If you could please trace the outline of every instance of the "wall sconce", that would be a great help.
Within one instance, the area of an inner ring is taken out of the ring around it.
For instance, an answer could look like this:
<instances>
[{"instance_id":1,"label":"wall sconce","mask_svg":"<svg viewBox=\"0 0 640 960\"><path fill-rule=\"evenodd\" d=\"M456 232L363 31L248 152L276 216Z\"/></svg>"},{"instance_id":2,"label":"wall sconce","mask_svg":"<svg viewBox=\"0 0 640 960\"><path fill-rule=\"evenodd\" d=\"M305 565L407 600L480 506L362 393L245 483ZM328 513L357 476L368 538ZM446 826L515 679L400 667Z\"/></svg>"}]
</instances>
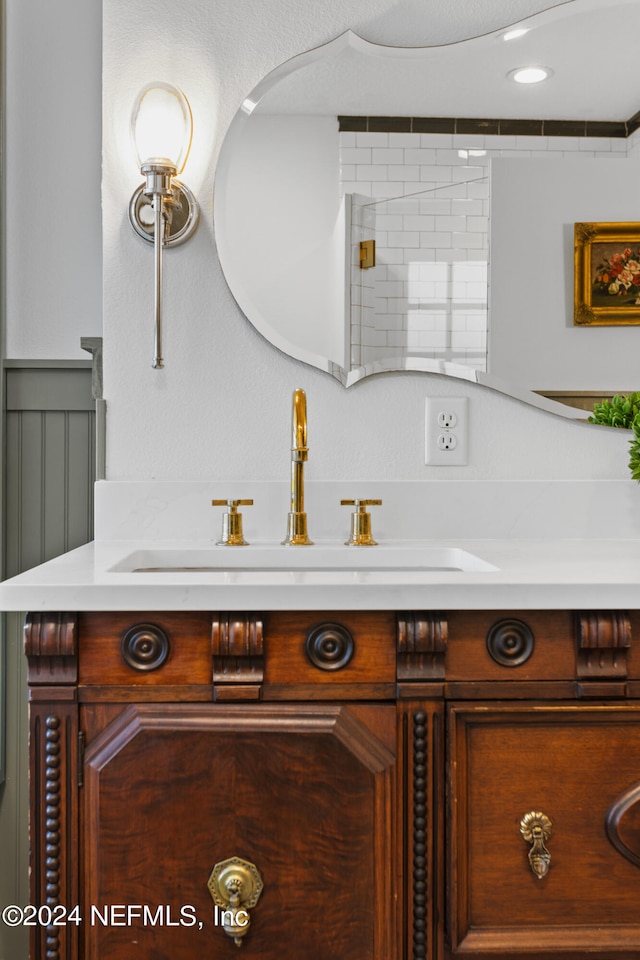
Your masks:
<instances>
[{"instance_id":1,"label":"wall sconce","mask_svg":"<svg viewBox=\"0 0 640 960\"><path fill-rule=\"evenodd\" d=\"M141 174L145 177L145 182L133 193L129 208L130 221L136 233L146 241L154 244L155 256L155 338L153 368L163 368L161 315L162 297L162 264L163 246L179 245L191 236L197 225L199 212L197 202L192 192L174 177L183 170L191 146L192 118L188 101L180 90L165 82L155 82L145 86L136 99L131 117L131 130Z\"/></svg>"}]
</instances>

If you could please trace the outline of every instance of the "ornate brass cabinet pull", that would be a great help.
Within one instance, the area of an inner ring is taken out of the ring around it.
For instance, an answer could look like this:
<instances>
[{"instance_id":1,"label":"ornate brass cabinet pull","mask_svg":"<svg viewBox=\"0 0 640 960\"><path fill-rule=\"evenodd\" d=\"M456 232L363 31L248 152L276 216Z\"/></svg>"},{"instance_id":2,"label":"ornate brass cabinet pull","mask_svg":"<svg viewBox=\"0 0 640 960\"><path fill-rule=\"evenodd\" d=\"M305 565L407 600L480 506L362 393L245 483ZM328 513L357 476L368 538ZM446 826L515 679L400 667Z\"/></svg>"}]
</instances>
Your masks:
<instances>
[{"instance_id":1,"label":"ornate brass cabinet pull","mask_svg":"<svg viewBox=\"0 0 640 960\"><path fill-rule=\"evenodd\" d=\"M550 864L550 855L544 843L551 836L552 828L551 820L543 813L533 811L524 815L520 824L520 832L524 840L532 845L528 857L532 871L539 880L547 875Z\"/></svg>"},{"instance_id":2,"label":"ornate brass cabinet pull","mask_svg":"<svg viewBox=\"0 0 640 960\"><path fill-rule=\"evenodd\" d=\"M263 882L259 872L254 864L239 857L232 857L215 865L208 881L208 887L216 908L216 923L222 925L225 933L233 939L236 946L240 947L249 928L250 918L248 910L256 905L263 888ZM218 920L218 907L222 913Z\"/></svg>"}]
</instances>

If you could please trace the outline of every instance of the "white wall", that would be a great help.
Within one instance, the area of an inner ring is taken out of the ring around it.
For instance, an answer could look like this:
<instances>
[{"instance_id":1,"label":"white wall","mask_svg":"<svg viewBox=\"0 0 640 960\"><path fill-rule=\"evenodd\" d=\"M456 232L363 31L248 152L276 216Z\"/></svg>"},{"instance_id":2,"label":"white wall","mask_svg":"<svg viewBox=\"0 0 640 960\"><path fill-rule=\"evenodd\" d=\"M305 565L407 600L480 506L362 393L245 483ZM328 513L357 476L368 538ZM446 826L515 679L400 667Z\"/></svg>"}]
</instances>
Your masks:
<instances>
[{"instance_id":1,"label":"white wall","mask_svg":"<svg viewBox=\"0 0 640 960\"><path fill-rule=\"evenodd\" d=\"M80 336L100 336L102 323L100 178L101 174L101 33L100 4L79 0L4 0L5 16L6 93L4 158L7 189L3 200L6 231L5 272L5 354L8 358L89 359L80 346Z\"/></svg>"},{"instance_id":2,"label":"white wall","mask_svg":"<svg viewBox=\"0 0 640 960\"><path fill-rule=\"evenodd\" d=\"M387 0L330 0L323 4L285 0L182 0L179 10L167 0L104 0L104 262L105 391L108 403L108 475L112 478L288 478L290 391L305 386L309 397L310 478L454 479L531 477L626 477L626 436L560 420L478 387L421 374L383 375L346 390L327 376L282 355L260 337L242 315L228 291L216 259L212 207L215 164L224 134L242 99L267 72L286 59L351 28L372 41L409 44L451 41L496 28L549 6L548 0L488 0L483 5ZM101 289L96 249L99 244L99 122L96 112L100 82L100 8L83 0L6 0L7 78L7 340L11 357L86 356L77 349L79 336L97 333ZM193 240L168 254L165 275L165 371L152 371L152 262L150 249L132 233L126 214L130 196L139 181L128 137L129 110L140 87L157 75L161 63L163 78L181 85L190 98L196 124L193 152L183 179L198 193L203 219ZM439 393L471 396L472 439L470 467L440 470L423 465L424 396ZM53 158L53 182L40 174L39 157Z\"/></svg>"},{"instance_id":3,"label":"white wall","mask_svg":"<svg viewBox=\"0 0 640 960\"><path fill-rule=\"evenodd\" d=\"M524 387L536 390L585 390L622 392L639 390L640 326L575 326L573 320L573 223L640 220L640 204L635 186L640 170L638 159L617 159L613 167L607 159L530 160L505 158L492 160L491 217L489 371L497 376L513 378ZM523 225L521 230L513 230L514 221Z\"/></svg>"}]
</instances>

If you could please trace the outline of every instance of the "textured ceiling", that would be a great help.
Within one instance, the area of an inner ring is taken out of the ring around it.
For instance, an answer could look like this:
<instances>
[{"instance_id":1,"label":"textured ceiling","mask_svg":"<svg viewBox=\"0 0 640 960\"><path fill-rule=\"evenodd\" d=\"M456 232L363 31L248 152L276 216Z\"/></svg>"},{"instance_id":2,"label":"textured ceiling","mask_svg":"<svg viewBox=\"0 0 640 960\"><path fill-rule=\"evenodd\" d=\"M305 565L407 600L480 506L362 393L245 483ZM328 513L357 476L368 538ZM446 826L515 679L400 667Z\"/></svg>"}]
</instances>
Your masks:
<instances>
[{"instance_id":1,"label":"textured ceiling","mask_svg":"<svg viewBox=\"0 0 640 960\"><path fill-rule=\"evenodd\" d=\"M498 4L462 0L427 4L436 24L441 22L442 30L433 28L431 35L444 36L445 20L449 36L470 31L474 23L484 34L464 41L440 43L421 49L404 45L395 50L389 46L391 37L416 40L424 31L425 3L403 3L405 21L401 29L380 17L380 33L385 35L384 47L369 42L378 31L368 24L365 41L344 39L289 63L269 77L261 86L260 113L282 113L526 118L535 119L628 120L640 107L640 59L637 54L637 39L640 34L640 0L569 0L526 18L515 16L532 8L531 0ZM542 65L553 68L553 77L540 85L520 85L507 78L507 73L521 65ZM505 26L516 21L530 28L526 36L507 42L502 39ZM501 25L497 31L486 33L484 27L498 19Z\"/></svg>"}]
</instances>

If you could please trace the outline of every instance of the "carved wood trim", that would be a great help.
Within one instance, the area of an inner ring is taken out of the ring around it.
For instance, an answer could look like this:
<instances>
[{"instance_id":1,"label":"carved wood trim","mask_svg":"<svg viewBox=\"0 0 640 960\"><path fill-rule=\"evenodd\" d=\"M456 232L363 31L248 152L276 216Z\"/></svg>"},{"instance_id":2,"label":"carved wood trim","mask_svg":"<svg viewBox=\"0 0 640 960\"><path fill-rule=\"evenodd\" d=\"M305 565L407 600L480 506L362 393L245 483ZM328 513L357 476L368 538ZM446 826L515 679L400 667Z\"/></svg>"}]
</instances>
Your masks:
<instances>
[{"instance_id":1,"label":"carved wood trim","mask_svg":"<svg viewBox=\"0 0 640 960\"><path fill-rule=\"evenodd\" d=\"M77 812L78 756L78 732L77 709L76 705L51 703L30 707L30 744L31 766L30 791L30 869L31 903L52 908L60 904L69 910L78 903L78 873L77 860L78 838ZM78 956L78 926L70 922L60 926L40 924L31 930L31 956L51 960Z\"/></svg>"},{"instance_id":2,"label":"carved wood trim","mask_svg":"<svg viewBox=\"0 0 640 960\"><path fill-rule=\"evenodd\" d=\"M434 679L443 680L445 675L445 656L448 638L448 623L444 614L436 612L404 612L397 617L397 681Z\"/></svg>"},{"instance_id":3,"label":"carved wood trim","mask_svg":"<svg viewBox=\"0 0 640 960\"><path fill-rule=\"evenodd\" d=\"M50 613L28 613L25 620L24 631L24 646L28 661L28 684L77 684L77 662L78 618L76 614L68 613L48 612Z\"/></svg>"},{"instance_id":4,"label":"carved wood trim","mask_svg":"<svg viewBox=\"0 0 640 960\"><path fill-rule=\"evenodd\" d=\"M604 679L627 680L627 652L631 643L631 625L629 615L626 611L588 611L576 613L577 665L577 675L580 680Z\"/></svg>"},{"instance_id":5,"label":"carved wood trim","mask_svg":"<svg viewBox=\"0 0 640 960\"><path fill-rule=\"evenodd\" d=\"M412 853L413 875L413 917L412 928L413 960L424 960L427 955L427 932L426 928L427 906L427 847L426 843L427 805L426 780L427 758L427 714L421 711L413 714L413 751L412 764L413 786L413 814Z\"/></svg>"},{"instance_id":6,"label":"carved wood trim","mask_svg":"<svg viewBox=\"0 0 640 960\"><path fill-rule=\"evenodd\" d=\"M400 781L400 790L402 799L404 867L403 906L403 942L402 957L408 960L427 960L445 955L442 919L444 915L444 818L443 743L442 703L426 699L418 702L398 704L398 752L404 759Z\"/></svg>"},{"instance_id":7,"label":"carved wood trim","mask_svg":"<svg viewBox=\"0 0 640 960\"><path fill-rule=\"evenodd\" d=\"M247 688L247 699L256 699L256 690L260 697L264 675L264 654L263 623L261 615L254 613L217 613L212 616L211 629L211 640L214 693L214 699L227 699L228 686L236 686L239 696L233 699L241 699L240 688Z\"/></svg>"}]
</instances>

